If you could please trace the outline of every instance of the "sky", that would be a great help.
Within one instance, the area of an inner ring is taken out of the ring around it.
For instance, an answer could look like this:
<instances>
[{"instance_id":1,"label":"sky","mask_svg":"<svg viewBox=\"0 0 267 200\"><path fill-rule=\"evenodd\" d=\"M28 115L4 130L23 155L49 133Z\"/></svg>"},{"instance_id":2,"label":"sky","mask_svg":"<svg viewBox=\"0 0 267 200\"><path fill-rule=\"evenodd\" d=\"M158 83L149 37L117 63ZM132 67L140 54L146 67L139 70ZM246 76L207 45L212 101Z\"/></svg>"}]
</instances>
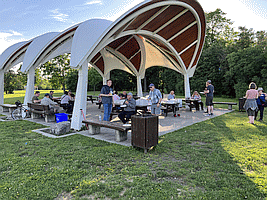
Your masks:
<instances>
[{"instance_id":1,"label":"sky","mask_svg":"<svg viewBox=\"0 0 267 200\"><path fill-rule=\"evenodd\" d=\"M102 18L114 21L129 9L142 2L144 0L0 0L0 54L7 48L12 45L19 42L28 40L48 32L60 32L70 27L75 24L94 18ZM267 31L267 0L198 0L202 6L205 12L215 11L218 7L227 14L226 17L234 22L233 27L246 26L246 28L252 28L256 31L264 30Z\"/></svg>"}]
</instances>

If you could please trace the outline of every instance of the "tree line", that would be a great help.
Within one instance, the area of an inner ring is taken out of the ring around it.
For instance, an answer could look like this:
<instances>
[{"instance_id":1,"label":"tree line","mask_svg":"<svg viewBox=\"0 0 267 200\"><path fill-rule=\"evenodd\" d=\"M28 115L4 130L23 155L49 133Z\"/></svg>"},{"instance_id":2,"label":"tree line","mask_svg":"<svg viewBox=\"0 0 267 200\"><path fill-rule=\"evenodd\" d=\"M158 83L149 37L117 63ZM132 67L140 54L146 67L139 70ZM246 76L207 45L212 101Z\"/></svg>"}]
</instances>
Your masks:
<instances>
[{"instance_id":1,"label":"tree line","mask_svg":"<svg viewBox=\"0 0 267 200\"><path fill-rule=\"evenodd\" d=\"M216 96L224 96L240 98L244 95L249 83L253 81L259 86L267 89L267 31L256 31L243 27L238 27L238 31L234 30L232 21L226 18L226 14L220 9L216 9L215 11L206 13L207 31L204 47L194 75L190 80L191 93L195 90L199 91L203 91L206 80L211 80L216 89ZM35 85L40 89L66 89L76 90L78 78L78 72L69 67L70 55L65 54L55 58L40 66L36 71ZM162 92L167 93L174 89L176 94L184 95L184 79L182 75L162 66L155 66L146 70L146 75L143 81L144 91L146 91L148 83L154 83ZM119 91L126 90L136 91L136 77L126 72L119 70L114 70L110 72L114 85L114 89ZM9 92L16 89L22 89L26 84L27 76L19 71L16 73L11 71L5 74L5 80L14 80L12 81L5 81L5 91ZM88 90L100 90L102 86L102 78L94 68L89 68L88 75Z\"/></svg>"}]
</instances>

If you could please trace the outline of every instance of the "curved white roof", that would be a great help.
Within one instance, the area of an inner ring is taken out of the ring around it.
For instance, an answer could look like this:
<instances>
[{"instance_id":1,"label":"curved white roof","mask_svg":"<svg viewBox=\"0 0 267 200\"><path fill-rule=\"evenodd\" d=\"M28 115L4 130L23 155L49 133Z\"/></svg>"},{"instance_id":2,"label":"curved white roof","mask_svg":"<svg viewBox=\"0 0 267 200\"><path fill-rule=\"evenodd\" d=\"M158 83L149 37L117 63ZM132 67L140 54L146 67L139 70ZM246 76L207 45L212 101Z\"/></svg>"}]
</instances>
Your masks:
<instances>
[{"instance_id":1,"label":"curved white roof","mask_svg":"<svg viewBox=\"0 0 267 200\"><path fill-rule=\"evenodd\" d=\"M112 21L107 20L103 19L91 19L89 20L84 22L79 26L74 35L72 47L71 52L71 60L70 65L75 67L79 65L82 65L85 61L90 53L91 52L92 52L96 45L99 43L106 32L108 27L112 24Z\"/></svg>"},{"instance_id":2,"label":"curved white roof","mask_svg":"<svg viewBox=\"0 0 267 200\"><path fill-rule=\"evenodd\" d=\"M71 53L71 58L70 65L74 68L79 68L86 60L104 74L112 70L112 66L106 62L112 58L117 60L112 63L118 65L113 69L118 68L130 72L136 75L143 76L147 68L154 66L163 65L184 74L189 73L191 69L195 69L197 63L201 53L205 37L205 31L206 24L204 12L197 0L168 0L164 1L154 0L146 0L128 11L114 22L103 19L91 19L79 24L73 26L60 33L55 32L42 35L28 42L28 46L24 48L27 42L18 43L8 48L0 57L0 69L5 66L10 66L20 61L24 58L21 71L26 72L32 67L36 67L45 62L59 55L66 53ZM19 49L23 47L23 52Z\"/></svg>"},{"instance_id":3,"label":"curved white roof","mask_svg":"<svg viewBox=\"0 0 267 200\"><path fill-rule=\"evenodd\" d=\"M44 49L51 40L59 34L58 32L49 32L51 33L47 33L36 38L35 38L29 46L27 50L24 58L23 63L21 70L23 72L24 72L28 71L31 66L33 66L35 61L39 55L42 49Z\"/></svg>"},{"instance_id":4,"label":"curved white roof","mask_svg":"<svg viewBox=\"0 0 267 200\"><path fill-rule=\"evenodd\" d=\"M6 49L0 56L0 69L2 69L3 68L5 63L11 58L13 54L26 44L30 42L28 41L23 41L25 42L20 42L13 45Z\"/></svg>"},{"instance_id":5,"label":"curved white roof","mask_svg":"<svg viewBox=\"0 0 267 200\"><path fill-rule=\"evenodd\" d=\"M139 37L155 46L159 60L156 58L151 62L147 62L145 68L150 67L158 62L165 65L167 62L169 67L183 74L189 73L196 65L200 56L204 42L206 29L204 12L199 3L195 0L169 0L165 1L151 0L147 0L128 11L113 23L111 24L108 23L103 26L103 20L95 20L96 24L92 27L92 21L88 21L80 26L75 33L72 48L71 66L78 69L88 58L88 62L100 68L104 74L105 68L104 58L99 52L104 48L111 47L118 56L122 55L128 59L136 68L139 74L145 61L143 55L145 53L135 36ZM91 39L91 34L96 34L93 38L93 42Z\"/></svg>"}]
</instances>

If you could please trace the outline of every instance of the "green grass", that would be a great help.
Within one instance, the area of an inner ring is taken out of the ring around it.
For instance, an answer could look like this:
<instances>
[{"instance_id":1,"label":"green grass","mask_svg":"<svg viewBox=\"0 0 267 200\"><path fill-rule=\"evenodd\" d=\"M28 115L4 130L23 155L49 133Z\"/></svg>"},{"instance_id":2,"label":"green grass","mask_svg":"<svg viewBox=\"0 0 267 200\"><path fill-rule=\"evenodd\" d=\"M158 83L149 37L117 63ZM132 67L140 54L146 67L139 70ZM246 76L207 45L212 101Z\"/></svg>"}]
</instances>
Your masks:
<instances>
[{"instance_id":1,"label":"green grass","mask_svg":"<svg viewBox=\"0 0 267 200\"><path fill-rule=\"evenodd\" d=\"M254 126L248 123L247 113L233 112L182 129L165 135L161 137L157 146L146 155L140 150L109 143L78 135L57 139L48 138L32 132L31 130L44 127L27 121L16 121L0 122L0 199L53 199L60 197L70 196L74 199L86 199L95 197L101 199L154 199L250 199L267 199L267 124L258 122ZM230 101L230 99L223 99L223 101ZM267 119L266 114L263 119Z\"/></svg>"},{"instance_id":2,"label":"green grass","mask_svg":"<svg viewBox=\"0 0 267 200\"><path fill-rule=\"evenodd\" d=\"M15 93L13 94L4 94L4 103L7 104L13 104L18 100L22 102L24 101L25 91L26 90L18 90L13 92ZM57 97L61 97L63 94L63 90L52 90L54 91L54 95L53 96ZM40 99L42 99L43 98L45 93L49 93L51 91L49 90L37 90L40 91ZM90 91L86 93L89 95L99 95L99 91L93 92L94 91ZM73 92L74 94L76 93L74 92Z\"/></svg>"}]
</instances>

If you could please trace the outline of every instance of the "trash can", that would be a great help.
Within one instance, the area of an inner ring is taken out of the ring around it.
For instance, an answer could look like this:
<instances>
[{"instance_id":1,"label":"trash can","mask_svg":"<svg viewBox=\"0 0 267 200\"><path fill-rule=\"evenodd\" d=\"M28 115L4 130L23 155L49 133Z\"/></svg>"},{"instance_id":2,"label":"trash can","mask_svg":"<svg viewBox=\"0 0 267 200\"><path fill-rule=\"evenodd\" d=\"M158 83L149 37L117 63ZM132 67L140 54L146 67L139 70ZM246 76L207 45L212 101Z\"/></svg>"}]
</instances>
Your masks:
<instances>
[{"instance_id":1,"label":"trash can","mask_svg":"<svg viewBox=\"0 0 267 200\"><path fill-rule=\"evenodd\" d=\"M56 118L56 122L59 123L59 122L68 121L68 114L64 113L57 113L59 114L55 114Z\"/></svg>"},{"instance_id":2,"label":"trash can","mask_svg":"<svg viewBox=\"0 0 267 200\"><path fill-rule=\"evenodd\" d=\"M239 111L242 112L240 111L245 111L245 109L243 107L245 103L246 99L247 98L239 98Z\"/></svg>"},{"instance_id":3,"label":"trash can","mask_svg":"<svg viewBox=\"0 0 267 200\"><path fill-rule=\"evenodd\" d=\"M138 147L143 148L145 153L147 153L147 150L151 148L152 146L156 146L158 143L158 116L152 115L133 115L131 119L132 132L131 135L131 143L133 147Z\"/></svg>"}]
</instances>

